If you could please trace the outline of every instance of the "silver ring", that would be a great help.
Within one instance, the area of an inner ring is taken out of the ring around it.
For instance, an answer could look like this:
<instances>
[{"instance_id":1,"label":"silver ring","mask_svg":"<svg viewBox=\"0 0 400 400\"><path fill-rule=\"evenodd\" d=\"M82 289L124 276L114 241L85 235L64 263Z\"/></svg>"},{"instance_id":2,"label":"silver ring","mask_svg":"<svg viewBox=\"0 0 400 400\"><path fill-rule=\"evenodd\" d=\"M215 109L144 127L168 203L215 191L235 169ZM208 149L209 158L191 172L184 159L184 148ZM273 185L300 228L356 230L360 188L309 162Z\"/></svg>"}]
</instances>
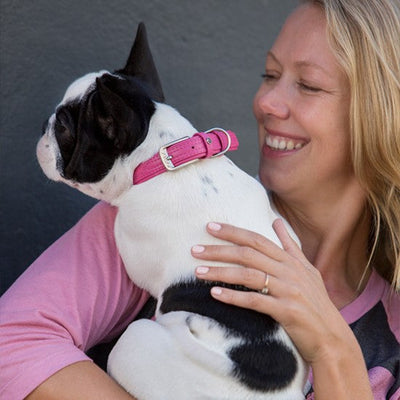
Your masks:
<instances>
[{"instance_id":1,"label":"silver ring","mask_svg":"<svg viewBox=\"0 0 400 400\"><path fill-rule=\"evenodd\" d=\"M266 295L269 293L269 287L268 289L269 281L269 274L267 273L266 272L264 285L263 287L260 291L261 294Z\"/></svg>"}]
</instances>

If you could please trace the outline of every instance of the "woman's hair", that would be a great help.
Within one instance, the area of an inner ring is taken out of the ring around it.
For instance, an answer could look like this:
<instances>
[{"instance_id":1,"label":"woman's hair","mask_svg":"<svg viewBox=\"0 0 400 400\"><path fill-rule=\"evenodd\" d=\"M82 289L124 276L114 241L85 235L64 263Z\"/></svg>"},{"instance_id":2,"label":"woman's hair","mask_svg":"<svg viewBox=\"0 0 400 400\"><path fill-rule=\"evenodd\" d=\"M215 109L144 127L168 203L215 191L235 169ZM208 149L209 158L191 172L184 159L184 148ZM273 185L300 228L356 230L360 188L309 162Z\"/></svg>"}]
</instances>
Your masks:
<instances>
[{"instance_id":1,"label":"woman's hair","mask_svg":"<svg viewBox=\"0 0 400 400\"><path fill-rule=\"evenodd\" d=\"M357 177L367 192L369 205L373 216L370 241L370 261L380 274L390 281L396 290L400 290L400 0L303 0L302 3L318 4L324 10L327 21L327 32L330 43L349 80L351 93L350 119L353 166Z\"/></svg>"}]
</instances>

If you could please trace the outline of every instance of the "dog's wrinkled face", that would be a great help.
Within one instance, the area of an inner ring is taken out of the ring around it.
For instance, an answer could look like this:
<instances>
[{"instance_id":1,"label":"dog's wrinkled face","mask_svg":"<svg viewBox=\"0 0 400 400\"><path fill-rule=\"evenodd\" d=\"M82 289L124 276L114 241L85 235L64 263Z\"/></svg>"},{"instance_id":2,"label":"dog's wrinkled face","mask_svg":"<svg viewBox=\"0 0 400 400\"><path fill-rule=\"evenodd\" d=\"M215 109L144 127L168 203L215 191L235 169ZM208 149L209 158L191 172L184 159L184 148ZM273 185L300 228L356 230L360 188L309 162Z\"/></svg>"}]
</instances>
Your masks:
<instances>
[{"instance_id":1,"label":"dog's wrinkled face","mask_svg":"<svg viewBox=\"0 0 400 400\"><path fill-rule=\"evenodd\" d=\"M116 160L129 154L144 141L147 134L150 119L155 109L153 100L163 101L163 93L148 45L144 26L140 24L127 64L124 69L111 73L104 71L88 74L72 83L67 90L63 99L45 125L43 135L37 146L37 156L42 169L50 179L63 181L70 184L95 183L103 179L111 169Z\"/></svg>"}]
</instances>

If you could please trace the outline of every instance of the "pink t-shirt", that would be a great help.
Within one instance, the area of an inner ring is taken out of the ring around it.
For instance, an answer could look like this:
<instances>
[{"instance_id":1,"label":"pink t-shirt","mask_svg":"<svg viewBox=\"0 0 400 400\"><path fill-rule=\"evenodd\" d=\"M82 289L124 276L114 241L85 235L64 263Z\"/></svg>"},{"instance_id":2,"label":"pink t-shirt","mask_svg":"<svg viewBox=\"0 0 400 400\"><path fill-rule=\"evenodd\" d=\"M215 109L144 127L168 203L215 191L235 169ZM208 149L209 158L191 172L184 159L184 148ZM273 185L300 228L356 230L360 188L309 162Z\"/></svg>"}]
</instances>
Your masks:
<instances>
[{"instance_id":1,"label":"pink t-shirt","mask_svg":"<svg viewBox=\"0 0 400 400\"><path fill-rule=\"evenodd\" d=\"M84 353L95 344L108 341L122 332L143 306L149 296L130 281L126 273L115 244L113 233L116 209L104 203L99 203L91 210L70 230L41 255L0 299L0 399L21 400L46 379L62 368L78 361L90 359ZM349 323L361 345L369 372L370 380L376 399L399 400L400 393L400 295L391 293L389 285L374 271L366 287L358 298L341 311L345 319ZM310 376L308 398L313 399L312 376Z\"/></svg>"},{"instance_id":2,"label":"pink t-shirt","mask_svg":"<svg viewBox=\"0 0 400 400\"><path fill-rule=\"evenodd\" d=\"M70 230L41 255L0 299L0 399L15 400L23 399L42 382L62 368L76 362L89 359L84 353L97 343L107 341L121 333L140 310L149 296L130 281L125 271L114 241L113 230L117 209L103 203L98 203Z\"/></svg>"}]
</instances>

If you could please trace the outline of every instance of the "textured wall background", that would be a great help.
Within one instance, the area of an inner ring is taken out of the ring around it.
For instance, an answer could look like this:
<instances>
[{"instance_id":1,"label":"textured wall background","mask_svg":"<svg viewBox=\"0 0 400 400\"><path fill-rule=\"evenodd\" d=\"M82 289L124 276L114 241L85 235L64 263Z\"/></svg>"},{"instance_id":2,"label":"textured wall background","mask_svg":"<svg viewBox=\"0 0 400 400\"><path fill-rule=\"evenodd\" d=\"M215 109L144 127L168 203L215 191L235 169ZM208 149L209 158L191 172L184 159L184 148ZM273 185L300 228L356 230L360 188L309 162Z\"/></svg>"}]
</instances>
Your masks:
<instances>
[{"instance_id":1,"label":"textured wall background","mask_svg":"<svg viewBox=\"0 0 400 400\"><path fill-rule=\"evenodd\" d=\"M124 66L139 20L146 23L150 42L163 84L167 102L180 110L199 130L219 126L234 130L239 136L240 150L230 157L251 175L257 172L257 148L256 131L251 108L252 98L261 80L260 75L264 69L264 57L286 15L296 4L297 0L113 0L66 0L0 0L0 248L0 295L42 251L68 229L94 204L93 200L61 184L49 182L39 168L35 155L35 146L41 132L42 123L52 112L70 82L85 73L102 69L115 69Z\"/></svg>"}]
</instances>

